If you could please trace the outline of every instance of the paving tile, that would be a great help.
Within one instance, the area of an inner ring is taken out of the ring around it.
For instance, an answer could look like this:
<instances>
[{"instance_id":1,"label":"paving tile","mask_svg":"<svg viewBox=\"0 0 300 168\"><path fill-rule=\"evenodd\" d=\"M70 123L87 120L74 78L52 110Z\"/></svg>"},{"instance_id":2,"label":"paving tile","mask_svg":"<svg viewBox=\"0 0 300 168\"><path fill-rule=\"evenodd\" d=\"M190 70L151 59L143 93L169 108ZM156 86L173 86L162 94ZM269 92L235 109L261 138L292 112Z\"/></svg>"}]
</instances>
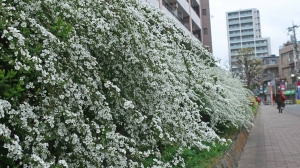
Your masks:
<instances>
[{"instance_id":1,"label":"paving tile","mask_svg":"<svg viewBox=\"0 0 300 168\"><path fill-rule=\"evenodd\" d=\"M276 108L273 106L261 106L256 117L254 121L254 125L250 132L247 142L239 162L239 168L246 168L250 167L263 168L300 168L300 117L289 112L285 111L281 114L275 112Z\"/></svg>"}]
</instances>

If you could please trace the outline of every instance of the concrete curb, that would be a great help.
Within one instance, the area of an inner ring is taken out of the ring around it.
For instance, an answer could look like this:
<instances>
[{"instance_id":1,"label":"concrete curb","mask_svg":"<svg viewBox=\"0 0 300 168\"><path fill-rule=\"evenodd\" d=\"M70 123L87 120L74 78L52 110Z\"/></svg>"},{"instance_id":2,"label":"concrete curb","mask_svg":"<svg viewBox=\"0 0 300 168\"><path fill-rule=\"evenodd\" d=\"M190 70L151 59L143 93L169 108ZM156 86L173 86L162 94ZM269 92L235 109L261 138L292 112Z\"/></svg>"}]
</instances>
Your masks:
<instances>
[{"instance_id":1,"label":"concrete curb","mask_svg":"<svg viewBox=\"0 0 300 168\"><path fill-rule=\"evenodd\" d=\"M247 142L248 137L250 132L248 132L244 127L239 134L237 136L235 140L232 144L230 148L223 156L219 164L213 168L236 168L238 167L238 163L241 158L242 153L245 146ZM258 111L259 107L258 107L255 114L255 118Z\"/></svg>"}]
</instances>

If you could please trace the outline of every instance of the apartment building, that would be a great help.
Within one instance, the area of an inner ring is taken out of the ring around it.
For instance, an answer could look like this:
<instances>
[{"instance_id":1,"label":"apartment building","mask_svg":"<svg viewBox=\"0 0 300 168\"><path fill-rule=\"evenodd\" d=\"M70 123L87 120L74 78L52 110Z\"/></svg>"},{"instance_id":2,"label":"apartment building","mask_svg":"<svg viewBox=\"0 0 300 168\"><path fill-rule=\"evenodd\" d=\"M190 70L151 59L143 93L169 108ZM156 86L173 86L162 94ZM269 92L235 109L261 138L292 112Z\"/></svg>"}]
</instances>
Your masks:
<instances>
[{"instance_id":1,"label":"apartment building","mask_svg":"<svg viewBox=\"0 0 300 168\"><path fill-rule=\"evenodd\" d=\"M296 63L296 54L294 46L294 43L288 41L279 47L279 57L274 55L262 58L264 67L262 84L260 87L260 92L259 96L260 96L262 100L266 101L267 100L271 100L271 93L274 94L275 90L279 89L284 93L288 100L291 100L294 104L296 99L300 99L300 72L299 70L300 62ZM298 41L298 51L300 51L300 41ZM298 66L298 73L295 68Z\"/></svg>"},{"instance_id":2,"label":"apartment building","mask_svg":"<svg viewBox=\"0 0 300 168\"><path fill-rule=\"evenodd\" d=\"M187 35L191 35L193 38L197 39L203 43L201 44L208 46L211 53L212 53L212 45L211 30L210 15L209 4L209 0L141 0L148 3L149 3L158 8L176 21L178 27L182 28Z\"/></svg>"},{"instance_id":3,"label":"apartment building","mask_svg":"<svg viewBox=\"0 0 300 168\"><path fill-rule=\"evenodd\" d=\"M275 89L275 88L271 86L270 85L272 82L274 87L276 79L278 79L279 73L278 64L279 66L279 56L273 55L269 55L271 56L265 56L261 58L263 62L263 66L262 83L259 90L259 94L256 96L260 96L263 101L271 100L271 94L272 92L274 95ZM271 93L270 89L271 88L273 89Z\"/></svg>"},{"instance_id":4,"label":"apartment building","mask_svg":"<svg viewBox=\"0 0 300 168\"><path fill-rule=\"evenodd\" d=\"M253 48L256 57L262 57L271 55L270 38L263 38L261 32L261 28L260 15L259 10L254 8L250 8L252 9L248 9L226 12L227 29L228 49L229 60L230 66L234 72L235 67L236 68L234 64L235 60L238 55L238 51L243 48Z\"/></svg>"},{"instance_id":5,"label":"apartment building","mask_svg":"<svg viewBox=\"0 0 300 168\"><path fill-rule=\"evenodd\" d=\"M266 84L275 78L277 78L279 75L278 62L279 64L279 56L272 55L270 56L264 57L262 58L263 62L263 74L262 78L264 83Z\"/></svg>"},{"instance_id":6,"label":"apartment building","mask_svg":"<svg viewBox=\"0 0 300 168\"><path fill-rule=\"evenodd\" d=\"M280 56L279 63L278 68L279 66L279 74L277 84L278 86L280 84L284 89L286 95L291 95L291 99L295 99L295 90L297 90L296 82L300 81L300 76L299 72L295 72L295 68L297 64L299 67L299 63L295 62L296 58L296 53L294 49L294 43L288 42L281 46L280 47L279 52ZM298 43L298 51L300 51L300 40Z\"/></svg>"}]
</instances>

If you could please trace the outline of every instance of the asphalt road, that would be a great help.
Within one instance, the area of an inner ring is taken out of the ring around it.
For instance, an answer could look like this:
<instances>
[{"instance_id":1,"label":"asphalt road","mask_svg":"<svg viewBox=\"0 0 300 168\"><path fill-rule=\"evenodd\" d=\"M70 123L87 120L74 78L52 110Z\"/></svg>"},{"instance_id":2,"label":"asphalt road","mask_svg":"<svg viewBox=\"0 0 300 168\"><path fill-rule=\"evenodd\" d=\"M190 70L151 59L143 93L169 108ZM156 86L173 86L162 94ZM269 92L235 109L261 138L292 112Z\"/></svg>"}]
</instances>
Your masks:
<instances>
[{"instance_id":1,"label":"asphalt road","mask_svg":"<svg viewBox=\"0 0 300 168\"><path fill-rule=\"evenodd\" d=\"M284 110L282 111L285 112L289 112L294 114L300 116L300 105L286 105Z\"/></svg>"}]
</instances>

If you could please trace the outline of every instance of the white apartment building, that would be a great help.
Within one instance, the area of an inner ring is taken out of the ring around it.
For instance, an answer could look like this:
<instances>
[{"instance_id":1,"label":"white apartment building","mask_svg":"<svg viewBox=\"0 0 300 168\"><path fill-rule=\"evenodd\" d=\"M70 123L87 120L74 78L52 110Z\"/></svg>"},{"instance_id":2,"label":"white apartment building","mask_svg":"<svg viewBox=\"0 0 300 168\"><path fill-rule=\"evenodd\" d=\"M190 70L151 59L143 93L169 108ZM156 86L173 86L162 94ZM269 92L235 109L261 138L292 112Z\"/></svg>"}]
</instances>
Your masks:
<instances>
[{"instance_id":1,"label":"white apartment building","mask_svg":"<svg viewBox=\"0 0 300 168\"><path fill-rule=\"evenodd\" d=\"M182 28L186 34L191 36L201 41L203 45L205 45L209 47L210 52L212 52L211 28L210 21L209 0L141 0L148 3L149 3L158 8L166 14L171 17L175 20L179 28Z\"/></svg>"},{"instance_id":2,"label":"white apartment building","mask_svg":"<svg viewBox=\"0 0 300 168\"><path fill-rule=\"evenodd\" d=\"M261 34L261 29L260 14L258 9L252 8L253 9L248 9L226 12L227 29L228 47L229 62L232 69L234 71L235 66L232 64L235 60L238 54L239 49L244 48L249 48L247 47L253 48L256 57L262 57L271 55L270 38L263 38Z\"/></svg>"}]
</instances>

